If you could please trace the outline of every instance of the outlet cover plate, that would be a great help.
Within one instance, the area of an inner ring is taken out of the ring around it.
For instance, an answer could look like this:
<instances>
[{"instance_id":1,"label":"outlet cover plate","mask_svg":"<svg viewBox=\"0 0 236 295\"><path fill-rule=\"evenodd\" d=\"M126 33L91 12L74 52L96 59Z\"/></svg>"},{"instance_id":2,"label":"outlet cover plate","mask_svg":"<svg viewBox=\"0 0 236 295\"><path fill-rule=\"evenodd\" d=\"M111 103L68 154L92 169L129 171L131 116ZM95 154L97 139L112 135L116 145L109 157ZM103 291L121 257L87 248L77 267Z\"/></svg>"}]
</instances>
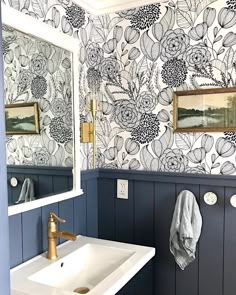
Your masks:
<instances>
[{"instance_id":1,"label":"outlet cover plate","mask_svg":"<svg viewBox=\"0 0 236 295\"><path fill-rule=\"evenodd\" d=\"M117 179L117 198L124 199L128 199L128 180L121 179Z\"/></svg>"}]
</instances>

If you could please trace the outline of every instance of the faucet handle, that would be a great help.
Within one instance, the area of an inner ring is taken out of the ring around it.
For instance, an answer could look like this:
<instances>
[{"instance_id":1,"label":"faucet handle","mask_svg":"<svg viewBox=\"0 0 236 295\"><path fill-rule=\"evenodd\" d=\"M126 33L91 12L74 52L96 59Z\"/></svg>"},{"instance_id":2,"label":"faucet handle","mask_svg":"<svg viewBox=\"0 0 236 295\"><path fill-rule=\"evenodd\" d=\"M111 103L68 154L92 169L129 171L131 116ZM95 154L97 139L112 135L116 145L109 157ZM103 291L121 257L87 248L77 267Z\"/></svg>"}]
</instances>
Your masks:
<instances>
[{"instance_id":1,"label":"faucet handle","mask_svg":"<svg viewBox=\"0 0 236 295\"><path fill-rule=\"evenodd\" d=\"M50 212L49 215L49 220L54 221L55 219L60 222L63 223L64 223L67 221L57 216L54 212Z\"/></svg>"}]
</instances>

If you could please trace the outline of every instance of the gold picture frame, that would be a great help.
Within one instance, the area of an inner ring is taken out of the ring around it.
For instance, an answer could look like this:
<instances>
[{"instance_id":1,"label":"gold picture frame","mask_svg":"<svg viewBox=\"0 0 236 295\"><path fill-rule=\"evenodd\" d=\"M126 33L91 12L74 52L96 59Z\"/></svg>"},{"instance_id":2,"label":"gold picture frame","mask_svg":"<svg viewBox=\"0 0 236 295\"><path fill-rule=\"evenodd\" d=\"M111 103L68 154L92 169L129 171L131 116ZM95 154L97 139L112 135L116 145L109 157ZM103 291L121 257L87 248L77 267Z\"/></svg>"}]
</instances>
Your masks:
<instances>
[{"instance_id":1,"label":"gold picture frame","mask_svg":"<svg viewBox=\"0 0 236 295\"><path fill-rule=\"evenodd\" d=\"M6 130L6 134L9 135L13 135L34 134L39 134L40 130L39 129L39 116L38 105L37 101L32 103L11 104L5 105Z\"/></svg>"},{"instance_id":2,"label":"gold picture frame","mask_svg":"<svg viewBox=\"0 0 236 295\"><path fill-rule=\"evenodd\" d=\"M236 131L236 87L232 87L230 88L217 88L203 89L184 91L179 91L175 92L173 102L174 106L173 115L174 132L215 132Z\"/></svg>"}]
</instances>

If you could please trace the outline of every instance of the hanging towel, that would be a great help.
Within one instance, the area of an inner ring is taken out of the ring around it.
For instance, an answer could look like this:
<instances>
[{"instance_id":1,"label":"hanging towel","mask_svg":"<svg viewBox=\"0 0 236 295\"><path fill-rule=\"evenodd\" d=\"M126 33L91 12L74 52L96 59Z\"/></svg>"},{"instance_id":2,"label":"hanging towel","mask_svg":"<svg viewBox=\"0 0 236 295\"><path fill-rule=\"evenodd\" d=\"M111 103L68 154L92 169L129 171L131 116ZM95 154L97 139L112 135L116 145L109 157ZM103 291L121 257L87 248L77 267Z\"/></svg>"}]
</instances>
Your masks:
<instances>
[{"instance_id":1,"label":"hanging towel","mask_svg":"<svg viewBox=\"0 0 236 295\"><path fill-rule=\"evenodd\" d=\"M196 246L201 233L202 219L198 205L194 195L191 191L183 190L178 196L176 203L171 226L170 233L170 241L169 239L170 246L170 250L174 257L176 262L182 270L193 261L194 261L195 257Z\"/></svg>"},{"instance_id":2,"label":"hanging towel","mask_svg":"<svg viewBox=\"0 0 236 295\"><path fill-rule=\"evenodd\" d=\"M31 178L26 178L23 183L18 201L15 202L16 204L22 202L27 202L35 200L34 193L34 184Z\"/></svg>"}]
</instances>

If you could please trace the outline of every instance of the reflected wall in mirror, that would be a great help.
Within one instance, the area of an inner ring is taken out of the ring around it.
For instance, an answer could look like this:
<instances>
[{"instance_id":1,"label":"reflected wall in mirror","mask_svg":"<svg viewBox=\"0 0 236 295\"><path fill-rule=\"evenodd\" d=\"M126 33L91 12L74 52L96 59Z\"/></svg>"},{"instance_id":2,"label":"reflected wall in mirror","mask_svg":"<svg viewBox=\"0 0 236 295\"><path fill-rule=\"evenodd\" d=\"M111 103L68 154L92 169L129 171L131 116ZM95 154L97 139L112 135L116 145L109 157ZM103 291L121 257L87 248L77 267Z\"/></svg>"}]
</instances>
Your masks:
<instances>
[{"instance_id":1,"label":"reflected wall in mirror","mask_svg":"<svg viewBox=\"0 0 236 295\"><path fill-rule=\"evenodd\" d=\"M2 29L3 39L5 102L6 105L14 105L24 103L32 103L37 102L39 107L39 122L40 134L34 135L8 135L6 141L7 165L18 165L13 168L8 166L8 177L17 177L19 180L19 186L15 188L9 187L9 203L22 202L30 200L24 191L25 196L21 196L20 188L23 189L24 179L33 173L30 185L34 186L32 194L35 195L30 199L46 196L52 193L58 192L58 187L54 189L55 183L54 176L60 176L62 183L65 183L61 187L60 192L71 190L71 182L68 183L68 174L71 169L58 168L54 170L52 167L73 167L72 97L72 78L71 67L72 57L70 52L40 39L21 32L4 24ZM48 176L47 180L40 181L44 175ZM42 168L51 167L51 169L35 169L39 166ZM17 114L15 119L20 119L21 115ZM22 165L26 166L22 171Z\"/></svg>"},{"instance_id":2,"label":"reflected wall in mirror","mask_svg":"<svg viewBox=\"0 0 236 295\"><path fill-rule=\"evenodd\" d=\"M75 139L74 122L75 103L73 97L78 95L74 80L77 76L76 43L60 33L44 24L39 23L35 20L16 11L4 6L2 31L3 41L5 104L9 105L33 103L37 102L39 119L39 134L6 135L6 152L8 171L9 204L23 203L27 201L46 197L75 189L80 189L80 179L77 174L77 182L72 172L75 168L76 157L74 146ZM10 180L14 176L18 181L17 186L13 187ZM17 120L21 119L21 115L17 115ZM14 23L14 18L18 20Z\"/></svg>"}]
</instances>

